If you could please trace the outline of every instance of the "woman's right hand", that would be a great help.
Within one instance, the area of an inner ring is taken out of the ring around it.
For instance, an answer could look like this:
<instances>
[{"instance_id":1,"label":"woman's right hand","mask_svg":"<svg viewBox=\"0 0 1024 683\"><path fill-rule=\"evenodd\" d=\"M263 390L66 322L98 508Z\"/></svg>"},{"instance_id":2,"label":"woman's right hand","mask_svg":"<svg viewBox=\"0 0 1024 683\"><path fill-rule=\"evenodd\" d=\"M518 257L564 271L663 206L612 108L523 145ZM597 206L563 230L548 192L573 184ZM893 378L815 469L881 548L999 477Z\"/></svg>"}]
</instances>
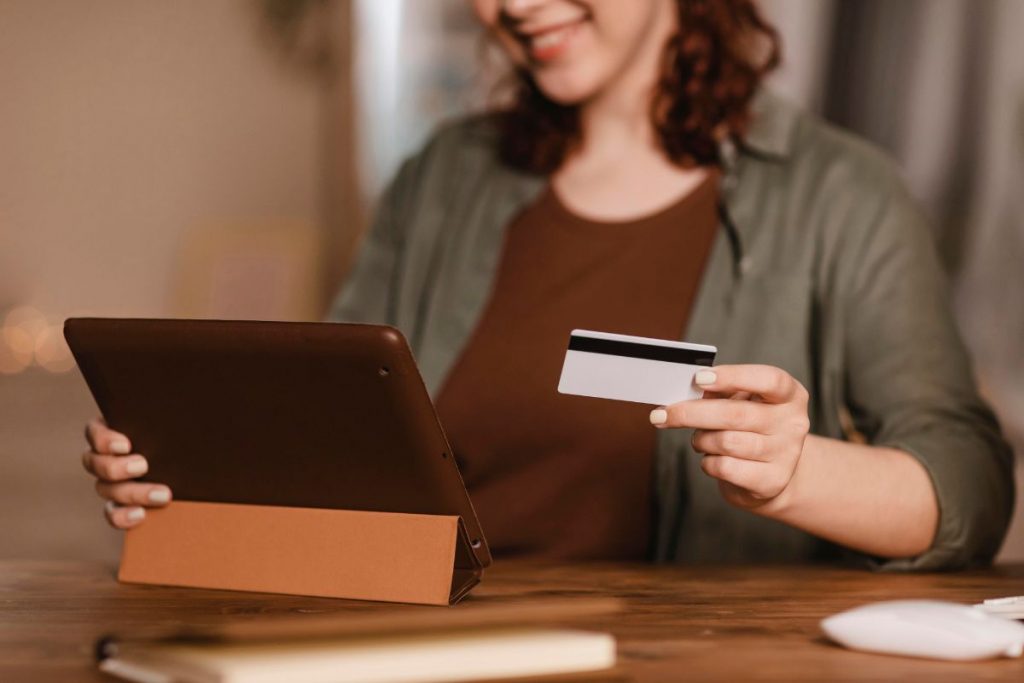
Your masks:
<instances>
[{"instance_id":1,"label":"woman's right hand","mask_svg":"<svg viewBox=\"0 0 1024 683\"><path fill-rule=\"evenodd\" d=\"M165 485L139 482L134 480L148 471L148 463L143 456L132 452L131 443L127 436L111 430L100 417L89 422L85 431L90 450L83 453L82 460L85 469L97 479L95 487L100 497L106 500L105 512L108 523L118 529L127 529L135 526L145 519L145 507L164 507L171 499L171 489Z\"/></svg>"}]
</instances>

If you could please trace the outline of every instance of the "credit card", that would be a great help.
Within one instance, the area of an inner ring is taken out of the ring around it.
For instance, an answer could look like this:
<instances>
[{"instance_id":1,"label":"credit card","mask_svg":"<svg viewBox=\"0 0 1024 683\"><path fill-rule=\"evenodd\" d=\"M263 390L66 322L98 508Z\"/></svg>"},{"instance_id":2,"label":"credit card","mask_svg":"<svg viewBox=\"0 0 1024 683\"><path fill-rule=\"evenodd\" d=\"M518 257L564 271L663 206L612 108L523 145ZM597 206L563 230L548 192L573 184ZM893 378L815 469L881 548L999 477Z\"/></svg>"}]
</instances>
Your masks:
<instances>
[{"instance_id":1,"label":"credit card","mask_svg":"<svg viewBox=\"0 0 1024 683\"><path fill-rule=\"evenodd\" d=\"M694 376L702 369L712 366L717 350L714 346L577 329L571 333L558 387L559 393L658 405L664 405L702 397L703 391L694 384Z\"/></svg>"}]
</instances>

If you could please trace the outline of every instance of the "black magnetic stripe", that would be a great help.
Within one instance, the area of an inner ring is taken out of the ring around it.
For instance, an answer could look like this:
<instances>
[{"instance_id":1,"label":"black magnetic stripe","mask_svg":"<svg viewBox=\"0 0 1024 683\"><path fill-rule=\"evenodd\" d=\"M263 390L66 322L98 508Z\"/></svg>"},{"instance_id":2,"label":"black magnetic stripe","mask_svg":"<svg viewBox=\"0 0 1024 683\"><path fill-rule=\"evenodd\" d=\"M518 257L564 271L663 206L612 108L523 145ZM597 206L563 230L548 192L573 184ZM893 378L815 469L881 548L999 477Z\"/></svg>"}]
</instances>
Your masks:
<instances>
[{"instance_id":1,"label":"black magnetic stripe","mask_svg":"<svg viewBox=\"0 0 1024 683\"><path fill-rule=\"evenodd\" d=\"M592 337L570 336L569 350L661 361L704 366L711 366L715 356L714 352L646 344L635 342L594 338Z\"/></svg>"}]
</instances>

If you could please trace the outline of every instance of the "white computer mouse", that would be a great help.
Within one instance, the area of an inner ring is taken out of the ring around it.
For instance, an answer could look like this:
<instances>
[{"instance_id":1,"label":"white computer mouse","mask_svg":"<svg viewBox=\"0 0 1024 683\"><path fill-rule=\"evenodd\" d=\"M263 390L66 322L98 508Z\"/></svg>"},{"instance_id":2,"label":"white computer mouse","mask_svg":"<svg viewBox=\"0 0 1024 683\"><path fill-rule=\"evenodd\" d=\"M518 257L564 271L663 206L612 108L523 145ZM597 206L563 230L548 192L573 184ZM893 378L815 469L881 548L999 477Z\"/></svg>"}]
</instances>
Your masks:
<instances>
[{"instance_id":1,"label":"white computer mouse","mask_svg":"<svg viewBox=\"0 0 1024 683\"><path fill-rule=\"evenodd\" d=\"M1017 657L1024 651L1024 623L992 615L970 606L949 602L922 600L880 602L859 607L828 617L821 622L822 630L834 641L849 648L880 653L953 660L975 660L1000 656Z\"/></svg>"}]
</instances>

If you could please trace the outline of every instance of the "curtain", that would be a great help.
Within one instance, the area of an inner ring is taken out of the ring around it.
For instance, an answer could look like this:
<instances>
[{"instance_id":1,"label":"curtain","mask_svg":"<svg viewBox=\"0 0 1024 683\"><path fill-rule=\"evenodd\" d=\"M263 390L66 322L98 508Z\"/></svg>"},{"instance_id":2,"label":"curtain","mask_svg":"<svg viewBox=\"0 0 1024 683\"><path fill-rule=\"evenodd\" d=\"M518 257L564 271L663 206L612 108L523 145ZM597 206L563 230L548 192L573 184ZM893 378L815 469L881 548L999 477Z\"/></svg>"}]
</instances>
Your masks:
<instances>
[{"instance_id":1,"label":"curtain","mask_svg":"<svg viewBox=\"0 0 1024 683\"><path fill-rule=\"evenodd\" d=\"M909 186L931 218L940 252L951 276L960 327L972 352L983 391L991 400L1019 456L1024 452L1024 38L1024 3L1011 0L763 0L764 10L783 35L784 62L772 85L827 119L880 144L901 163ZM1024 559L1024 515L1020 506L1002 558ZM1018 491L1024 490L1024 480L1018 465Z\"/></svg>"}]
</instances>

